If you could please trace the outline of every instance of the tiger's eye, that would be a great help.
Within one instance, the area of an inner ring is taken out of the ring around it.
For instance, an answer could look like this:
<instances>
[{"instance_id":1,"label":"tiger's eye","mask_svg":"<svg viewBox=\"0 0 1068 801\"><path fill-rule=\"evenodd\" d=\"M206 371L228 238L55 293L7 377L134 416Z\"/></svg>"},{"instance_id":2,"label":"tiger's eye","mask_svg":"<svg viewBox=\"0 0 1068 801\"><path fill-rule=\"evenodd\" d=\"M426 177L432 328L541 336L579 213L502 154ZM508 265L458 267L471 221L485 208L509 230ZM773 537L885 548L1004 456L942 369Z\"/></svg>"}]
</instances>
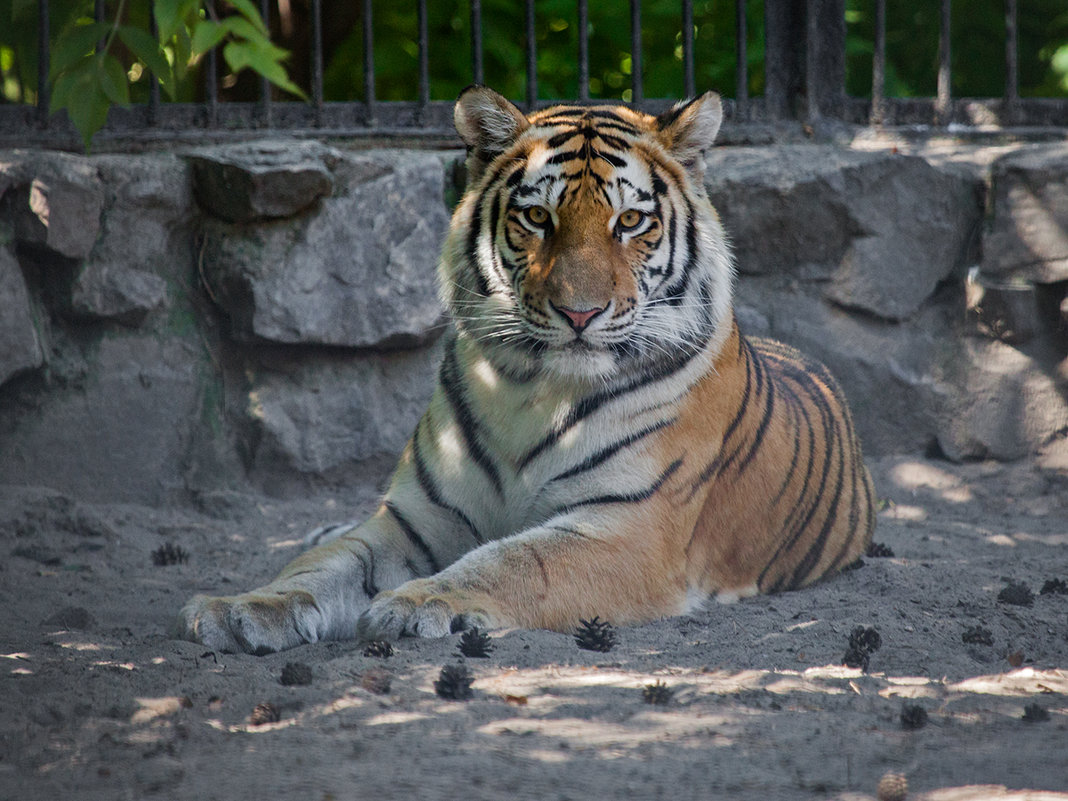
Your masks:
<instances>
[{"instance_id":1,"label":"tiger's eye","mask_svg":"<svg viewBox=\"0 0 1068 801\"><path fill-rule=\"evenodd\" d=\"M548 222L550 218L548 210L541 206L533 206L525 209L525 215L528 221L532 224L539 227L545 226Z\"/></svg>"},{"instance_id":2,"label":"tiger's eye","mask_svg":"<svg viewBox=\"0 0 1068 801\"><path fill-rule=\"evenodd\" d=\"M623 230L631 230L639 226L646 217L642 212L631 209L623 212L619 216L617 222L618 227Z\"/></svg>"}]
</instances>

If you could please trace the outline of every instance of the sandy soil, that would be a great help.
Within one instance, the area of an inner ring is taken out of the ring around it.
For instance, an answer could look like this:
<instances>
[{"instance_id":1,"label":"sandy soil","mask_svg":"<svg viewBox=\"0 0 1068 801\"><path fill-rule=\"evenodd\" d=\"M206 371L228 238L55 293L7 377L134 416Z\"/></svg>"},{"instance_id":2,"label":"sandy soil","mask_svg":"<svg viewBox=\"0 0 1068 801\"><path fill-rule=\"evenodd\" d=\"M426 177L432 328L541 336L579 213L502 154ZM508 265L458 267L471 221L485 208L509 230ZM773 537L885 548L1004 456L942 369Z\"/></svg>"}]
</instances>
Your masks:
<instances>
[{"instance_id":1,"label":"sandy soil","mask_svg":"<svg viewBox=\"0 0 1068 801\"><path fill-rule=\"evenodd\" d=\"M474 676L471 701L443 700L432 687L443 665L457 663L459 634L439 641L400 641L392 658L366 656L360 643L322 643L264 657L216 653L167 637L171 619L185 598L197 591L235 591L266 580L299 550L301 534L321 522L357 516L371 507L373 486L347 497L286 502L243 496L218 497L200 511L85 505L47 490L0 487L0 597L7 613L0 618L0 799L498 799L871 799L886 772L905 774L912 799L1068 799L1068 594L1039 593L1048 580L1068 581L1068 450L1063 442L1041 458L1021 463L957 465L899 457L872 464L884 504L875 539L894 551L813 589L710 608L695 615L617 631L618 645L606 654L579 649L570 636L537 631L494 631L490 656L464 660ZM841 665L850 633L857 626L877 628L883 645L870 655L869 672ZM1021 582L1035 594L1029 606L998 601L1008 582ZM285 686L279 680L288 662L310 667L311 684ZM188 555L186 562L157 567L152 556L168 543ZM666 704L645 703L643 688L658 681L671 691ZM927 724L910 730L901 721L910 706L923 707ZM278 721L255 725L249 720L259 704L271 704ZM976 625L988 630L992 645L961 640Z\"/></svg>"}]
</instances>

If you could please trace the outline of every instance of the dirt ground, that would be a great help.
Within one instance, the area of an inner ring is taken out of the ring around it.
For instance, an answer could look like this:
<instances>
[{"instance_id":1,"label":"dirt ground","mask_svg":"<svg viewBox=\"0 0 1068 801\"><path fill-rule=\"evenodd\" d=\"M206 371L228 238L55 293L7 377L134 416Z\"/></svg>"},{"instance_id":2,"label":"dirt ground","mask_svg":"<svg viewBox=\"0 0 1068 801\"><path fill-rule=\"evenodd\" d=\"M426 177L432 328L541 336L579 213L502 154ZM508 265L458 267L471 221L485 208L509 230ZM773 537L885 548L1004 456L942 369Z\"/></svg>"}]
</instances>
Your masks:
<instances>
[{"instance_id":1,"label":"dirt ground","mask_svg":"<svg viewBox=\"0 0 1068 801\"><path fill-rule=\"evenodd\" d=\"M618 644L608 652L581 650L570 636L538 631L493 631L490 656L463 660L474 677L470 701L444 700L433 689L442 667L459 662L459 634L439 641L401 640L390 658L365 655L362 643L322 643L263 657L217 653L168 637L170 622L185 598L198 591L233 592L265 581L298 551L303 533L319 524L361 515L373 505L373 481L349 495L291 502L235 495L212 498L198 510L88 505L43 489L0 487L0 594L6 614L0 617L0 799L499 799L871 799L888 771L907 776L910 799L1068 799L1068 586L1068 538L1068 445L1063 440L1033 461L960 465L903 457L871 463L883 505L875 538L894 556L868 556L863 565L813 589L711 607L694 615L616 630ZM842 665L854 627L876 628L882 647L868 653L868 671ZM281 676L290 662L310 667L310 683L284 685ZM660 682L662 704L646 703L644 687ZM998 594L1017 582L1011 601Z\"/></svg>"}]
</instances>

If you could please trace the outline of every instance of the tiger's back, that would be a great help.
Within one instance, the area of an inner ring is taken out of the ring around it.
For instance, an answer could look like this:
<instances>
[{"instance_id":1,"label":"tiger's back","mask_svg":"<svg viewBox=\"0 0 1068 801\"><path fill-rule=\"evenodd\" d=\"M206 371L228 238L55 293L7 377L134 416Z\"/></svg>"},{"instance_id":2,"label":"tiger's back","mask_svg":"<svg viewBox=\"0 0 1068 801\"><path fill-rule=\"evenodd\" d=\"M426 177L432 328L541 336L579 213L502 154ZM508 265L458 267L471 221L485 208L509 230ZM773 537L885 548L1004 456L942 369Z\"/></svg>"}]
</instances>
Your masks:
<instances>
[{"instance_id":1,"label":"tiger's back","mask_svg":"<svg viewBox=\"0 0 1068 801\"><path fill-rule=\"evenodd\" d=\"M823 365L776 340L747 338L739 334L724 349L733 355L708 385L695 388L694 406L719 402L716 418L723 431L722 442L697 477L706 488L702 509L687 549L689 582L725 600L761 592L777 592L806 586L849 565L866 551L875 525L872 482L863 460L847 404L835 380Z\"/></svg>"}]
</instances>

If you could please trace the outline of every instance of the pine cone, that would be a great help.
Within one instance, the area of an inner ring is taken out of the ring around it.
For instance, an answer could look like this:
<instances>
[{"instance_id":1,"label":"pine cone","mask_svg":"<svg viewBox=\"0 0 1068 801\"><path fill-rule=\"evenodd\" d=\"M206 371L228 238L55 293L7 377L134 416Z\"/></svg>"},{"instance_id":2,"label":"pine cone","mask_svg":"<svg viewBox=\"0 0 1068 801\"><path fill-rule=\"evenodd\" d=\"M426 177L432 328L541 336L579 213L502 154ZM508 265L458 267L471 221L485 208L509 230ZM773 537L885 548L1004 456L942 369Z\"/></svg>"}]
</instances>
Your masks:
<instances>
[{"instance_id":1,"label":"pine cone","mask_svg":"<svg viewBox=\"0 0 1068 801\"><path fill-rule=\"evenodd\" d=\"M443 667L438 678L434 683L434 688L437 695L445 699L461 701L470 699L473 695L471 688L474 677L462 662L454 665L450 664Z\"/></svg>"},{"instance_id":2,"label":"pine cone","mask_svg":"<svg viewBox=\"0 0 1068 801\"><path fill-rule=\"evenodd\" d=\"M659 680L654 683L645 685L643 689L643 699L647 704L665 705L671 702L675 691Z\"/></svg>"},{"instance_id":3,"label":"pine cone","mask_svg":"<svg viewBox=\"0 0 1068 801\"><path fill-rule=\"evenodd\" d=\"M387 641L371 641L365 648L363 652L363 656L386 658L393 656L394 651L392 644Z\"/></svg>"},{"instance_id":4,"label":"pine cone","mask_svg":"<svg viewBox=\"0 0 1068 801\"><path fill-rule=\"evenodd\" d=\"M486 658L494 649L489 635L482 632L476 627L464 632L458 644L458 648L464 656L472 658Z\"/></svg>"},{"instance_id":5,"label":"pine cone","mask_svg":"<svg viewBox=\"0 0 1068 801\"><path fill-rule=\"evenodd\" d=\"M610 651L615 645L616 637L613 627L607 621L601 622L597 616L590 620L580 619L580 626L574 636L577 646L587 650L602 652Z\"/></svg>"}]
</instances>

